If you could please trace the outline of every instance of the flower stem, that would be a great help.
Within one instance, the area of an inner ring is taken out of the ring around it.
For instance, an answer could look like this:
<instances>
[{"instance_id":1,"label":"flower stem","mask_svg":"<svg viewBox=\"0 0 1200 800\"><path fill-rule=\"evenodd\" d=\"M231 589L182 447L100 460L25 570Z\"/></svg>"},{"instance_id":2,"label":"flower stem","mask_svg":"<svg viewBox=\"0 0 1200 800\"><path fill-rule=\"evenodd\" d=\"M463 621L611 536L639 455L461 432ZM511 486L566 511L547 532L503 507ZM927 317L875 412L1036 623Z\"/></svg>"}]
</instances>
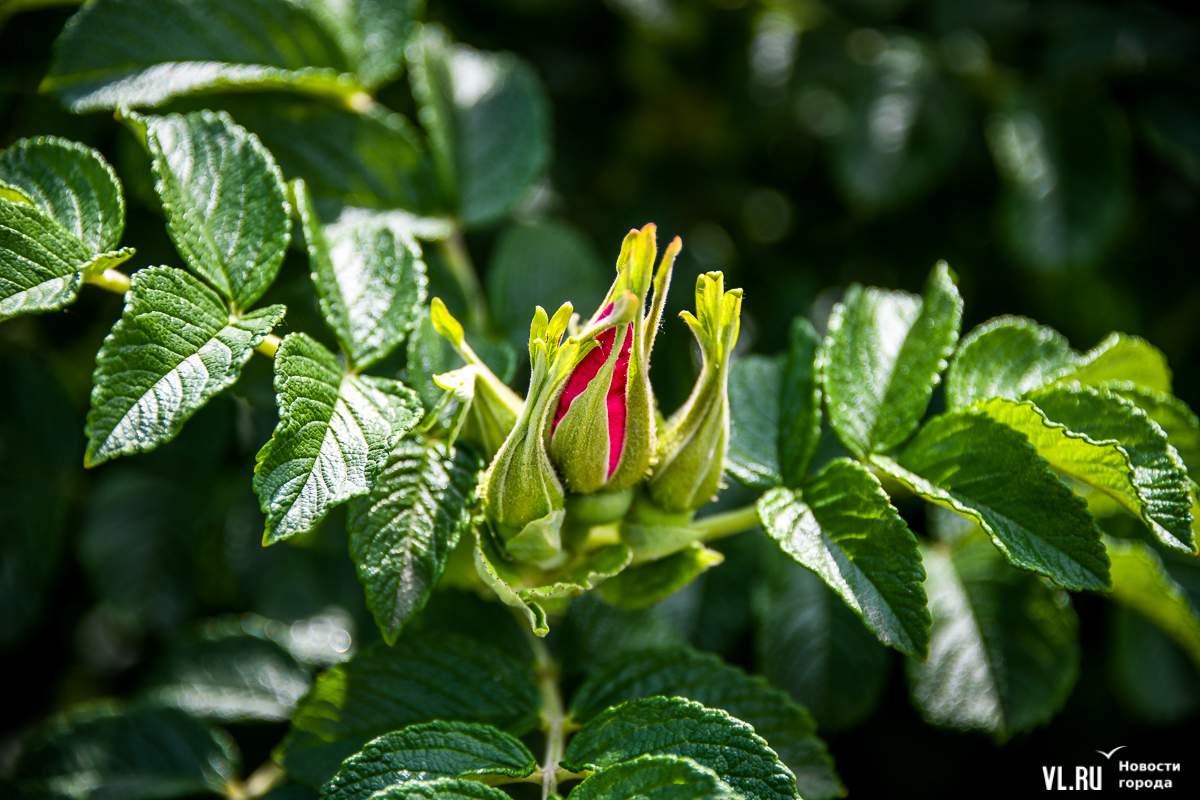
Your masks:
<instances>
[{"instance_id":1,"label":"flower stem","mask_svg":"<svg viewBox=\"0 0 1200 800\"><path fill-rule=\"evenodd\" d=\"M541 766L542 778L542 800L549 800L556 797L559 775L559 763L562 759L565 747L565 729L566 720L558 678L558 672L550 651L540 638L529 636L535 656L535 665L542 697L542 724L546 739L545 757Z\"/></svg>"},{"instance_id":2,"label":"flower stem","mask_svg":"<svg viewBox=\"0 0 1200 800\"><path fill-rule=\"evenodd\" d=\"M710 541L752 529L760 524L757 507L754 503L746 506L726 512L711 515L693 522L691 527L700 533L705 541Z\"/></svg>"},{"instance_id":3,"label":"flower stem","mask_svg":"<svg viewBox=\"0 0 1200 800\"><path fill-rule=\"evenodd\" d=\"M460 230L455 229L450 236L438 242L438 246L452 275L465 296L468 307L468 321L471 326L480 330L488 330L491 326L491 320L487 302L471 259Z\"/></svg>"}]
</instances>

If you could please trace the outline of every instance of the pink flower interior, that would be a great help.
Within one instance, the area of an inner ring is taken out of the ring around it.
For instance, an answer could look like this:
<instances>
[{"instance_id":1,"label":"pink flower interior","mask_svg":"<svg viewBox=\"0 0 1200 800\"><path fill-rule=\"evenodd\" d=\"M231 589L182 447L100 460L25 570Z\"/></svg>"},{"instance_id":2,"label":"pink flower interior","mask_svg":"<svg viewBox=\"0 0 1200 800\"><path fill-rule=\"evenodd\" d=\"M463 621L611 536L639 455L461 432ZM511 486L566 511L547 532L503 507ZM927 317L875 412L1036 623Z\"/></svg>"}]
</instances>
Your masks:
<instances>
[{"instance_id":1,"label":"pink flower interior","mask_svg":"<svg viewBox=\"0 0 1200 800\"><path fill-rule=\"evenodd\" d=\"M608 419L609 455L606 478L611 478L620 461L626 434L627 408L626 402L627 382L632 342L632 330L627 325L627 333L617 359L606 397ZM599 346L590 351L573 371L560 398L552 424L552 431L556 430L574 400L583 393L597 375L610 355L614 346L617 328L610 328L595 337ZM603 315L610 313L612 309L611 303L604 311Z\"/></svg>"}]
</instances>

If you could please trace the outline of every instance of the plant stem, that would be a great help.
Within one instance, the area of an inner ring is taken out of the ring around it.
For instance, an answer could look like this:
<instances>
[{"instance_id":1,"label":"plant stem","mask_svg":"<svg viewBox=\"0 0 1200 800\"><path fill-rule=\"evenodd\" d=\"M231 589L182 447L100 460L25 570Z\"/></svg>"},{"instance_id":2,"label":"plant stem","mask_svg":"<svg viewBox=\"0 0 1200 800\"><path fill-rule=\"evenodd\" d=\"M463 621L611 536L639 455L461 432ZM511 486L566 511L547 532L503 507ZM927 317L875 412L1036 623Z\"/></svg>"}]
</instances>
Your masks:
<instances>
[{"instance_id":1,"label":"plant stem","mask_svg":"<svg viewBox=\"0 0 1200 800\"><path fill-rule=\"evenodd\" d=\"M84 282L113 293L124 295L130 288L131 284L130 277L115 269L109 268L102 273L85 275ZM273 358L281 342L281 338L273 334L268 334L261 344L255 350L268 357Z\"/></svg>"},{"instance_id":2,"label":"plant stem","mask_svg":"<svg viewBox=\"0 0 1200 800\"><path fill-rule=\"evenodd\" d=\"M542 774L543 800L550 800L556 796L559 776L559 765L564 753L566 721L558 678L558 673L550 651L542 640L531 635L530 639L535 656L535 665L542 697L542 723L546 739L545 755L541 768Z\"/></svg>"},{"instance_id":3,"label":"plant stem","mask_svg":"<svg viewBox=\"0 0 1200 800\"><path fill-rule=\"evenodd\" d=\"M760 524L756 505L752 504L730 511L712 515L693 522L691 527L700 533L705 541L709 541L749 530Z\"/></svg>"},{"instance_id":4,"label":"plant stem","mask_svg":"<svg viewBox=\"0 0 1200 800\"><path fill-rule=\"evenodd\" d=\"M112 267L101 273L85 275L84 282L94 285L111 292L119 294L123 294L129 290L131 283L130 277Z\"/></svg>"},{"instance_id":5,"label":"plant stem","mask_svg":"<svg viewBox=\"0 0 1200 800\"><path fill-rule=\"evenodd\" d=\"M450 236L438 242L438 246L446 261L452 275L465 295L468 307L468 323L473 327L480 330L487 330L492 326L487 302L460 230L455 229Z\"/></svg>"},{"instance_id":6,"label":"plant stem","mask_svg":"<svg viewBox=\"0 0 1200 800\"><path fill-rule=\"evenodd\" d=\"M234 781L228 787L226 795L231 800L250 800L264 796L283 781L285 776L282 770L272 761L268 760L263 764L243 782Z\"/></svg>"}]
</instances>

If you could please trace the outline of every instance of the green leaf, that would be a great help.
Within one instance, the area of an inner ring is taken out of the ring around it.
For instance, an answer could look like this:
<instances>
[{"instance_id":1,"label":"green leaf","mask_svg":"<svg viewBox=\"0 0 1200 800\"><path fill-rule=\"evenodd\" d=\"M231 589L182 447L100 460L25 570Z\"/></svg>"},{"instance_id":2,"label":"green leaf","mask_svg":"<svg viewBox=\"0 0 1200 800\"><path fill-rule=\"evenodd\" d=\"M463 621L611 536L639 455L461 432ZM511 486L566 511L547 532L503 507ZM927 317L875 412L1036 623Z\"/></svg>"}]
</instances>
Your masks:
<instances>
[{"instance_id":1,"label":"green leaf","mask_svg":"<svg viewBox=\"0 0 1200 800\"><path fill-rule=\"evenodd\" d=\"M355 499L351 505L347 525L350 536L350 554L367 593L367 604L387 642L394 643L403 626L424 607L444 569L449 556L469 522L482 462L470 449L448 449L443 442L403 440L394 448L367 496Z\"/></svg>"},{"instance_id":2,"label":"green leaf","mask_svg":"<svg viewBox=\"0 0 1200 800\"><path fill-rule=\"evenodd\" d=\"M588 593L572 601L556 633L560 637L564 673L573 675L587 672L626 653L685 643L678 628L660 607L631 611L620 610L606 603L595 593Z\"/></svg>"},{"instance_id":3,"label":"green leaf","mask_svg":"<svg viewBox=\"0 0 1200 800\"><path fill-rule=\"evenodd\" d=\"M857 455L890 451L904 442L917 427L956 343L961 320L962 302L954 283L954 277L945 262L939 262L930 275L921 298L904 293L852 285L830 318L822 380L833 427L846 447Z\"/></svg>"},{"instance_id":4,"label":"green leaf","mask_svg":"<svg viewBox=\"0 0 1200 800\"><path fill-rule=\"evenodd\" d=\"M470 723L437 721L409 726L369 742L362 751L345 760L335 777L322 788L322 800L367 800L376 792L389 786L411 782L471 776L500 775L516 778L530 776L539 766L528 748L517 739L490 726Z\"/></svg>"},{"instance_id":5,"label":"green leaf","mask_svg":"<svg viewBox=\"0 0 1200 800\"><path fill-rule=\"evenodd\" d=\"M428 26L407 52L414 96L420 108L419 119L429 135L440 184L465 226L478 227L498 221L521 199L548 166L551 152L550 110L545 90L533 67L510 53L491 53L460 45L451 45L440 27Z\"/></svg>"},{"instance_id":6,"label":"green leaf","mask_svg":"<svg viewBox=\"0 0 1200 800\"><path fill-rule=\"evenodd\" d=\"M264 542L269 544L313 528L334 505L369 491L374 478L400 437L418 421L419 403L414 393L395 380L344 372L335 357L307 335L293 333L285 337L275 356L275 383L280 420L270 440L258 453L253 485L267 518Z\"/></svg>"},{"instance_id":7,"label":"green leaf","mask_svg":"<svg viewBox=\"0 0 1200 800\"><path fill-rule=\"evenodd\" d=\"M617 764L592 774L568 794L571 800L671 800L734 800L739 796L711 770L690 759L671 756L644 756L628 762Z\"/></svg>"},{"instance_id":8,"label":"green leaf","mask_svg":"<svg viewBox=\"0 0 1200 800\"><path fill-rule=\"evenodd\" d=\"M1200 477L1200 420L1188 405L1172 395L1124 381L1118 381L1099 383L1097 388L1109 391L1137 406L1166 433L1170 444L1175 448L1193 478Z\"/></svg>"},{"instance_id":9,"label":"green leaf","mask_svg":"<svg viewBox=\"0 0 1200 800\"><path fill-rule=\"evenodd\" d=\"M1147 415L1133 404L1107 391L1075 385L1055 385L1033 393L1028 396L1049 418L1094 441L1116 441L1127 455L1131 466L1131 479L1141 502L1140 515L1157 539L1167 546L1189 552L1193 551L1191 484L1184 464L1164 433Z\"/></svg>"},{"instance_id":10,"label":"green leaf","mask_svg":"<svg viewBox=\"0 0 1200 800\"><path fill-rule=\"evenodd\" d=\"M1164 567L1162 558L1149 546L1137 541L1104 537L1112 565L1113 584L1112 598L1142 615L1168 634L1200 668L1200 608L1196 607L1184 589Z\"/></svg>"},{"instance_id":11,"label":"green leaf","mask_svg":"<svg viewBox=\"0 0 1200 800\"><path fill-rule=\"evenodd\" d=\"M228 624L217 623L204 626L199 632L176 642L154 668L148 683L147 694L160 704L179 708L194 717L231 722L256 720L271 721L288 720L299 698L310 688L309 673L282 646L268 638Z\"/></svg>"},{"instance_id":12,"label":"green leaf","mask_svg":"<svg viewBox=\"0 0 1200 800\"><path fill-rule=\"evenodd\" d=\"M1078 366L1080 358L1058 332L1021 317L1003 316L986 322L972 330L960 343L946 375L946 402L948 410L960 410L980 401L995 397L1018 400L1026 393L1059 379Z\"/></svg>"},{"instance_id":13,"label":"green leaf","mask_svg":"<svg viewBox=\"0 0 1200 800\"><path fill-rule=\"evenodd\" d=\"M877 456L872 462L925 499L967 516L980 524L1013 565L1046 575L1063 587L1074 590L1109 589L1109 565L1097 528L1082 501L1058 478L1024 435L977 411L961 411L941 415L928 422L894 462Z\"/></svg>"},{"instance_id":14,"label":"green leaf","mask_svg":"<svg viewBox=\"0 0 1200 800\"><path fill-rule=\"evenodd\" d=\"M134 108L160 105L175 97L200 92L255 89L287 90L343 100L363 88L350 72L354 68L332 34L298 4L282 0L94 0L72 17L55 43L51 67L39 90L55 93L66 107L77 113L107 108Z\"/></svg>"},{"instance_id":15,"label":"green leaf","mask_svg":"<svg viewBox=\"0 0 1200 800\"><path fill-rule=\"evenodd\" d=\"M425 300L425 266L421 258L421 249L411 231L389 227L387 217L355 209L345 209L336 221L322 226L304 181L296 181L295 189L314 281L322 313L355 365L365 367L387 356L408 335Z\"/></svg>"},{"instance_id":16,"label":"green leaf","mask_svg":"<svg viewBox=\"0 0 1200 800\"><path fill-rule=\"evenodd\" d=\"M1109 437L1138 429L1137 423L1130 424L1131 409L1113 404L1090 403L1096 390L1072 390L1056 386L1035 392L1033 398L1056 397L1049 405L1058 412L1064 406L1060 394L1082 392L1087 396L1082 407L1075 404L1076 397L1065 402L1072 404L1068 414L1058 416L1062 421L1086 419L1092 412L1116 418L1110 426L1092 425L1085 434L1048 418L1043 410L1030 401L1018 402L997 398L979 403L975 408L1025 435L1039 453L1058 473L1075 479L1108 495L1141 519L1163 541L1191 541L1190 520L1180 521L1179 510L1191 508L1191 492L1189 478L1178 470L1147 467L1135 462L1131 456L1140 452L1136 447L1129 447Z\"/></svg>"},{"instance_id":17,"label":"green leaf","mask_svg":"<svg viewBox=\"0 0 1200 800\"><path fill-rule=\"evenodd\" d=\"M240 124L255 133L272 153L287 179L302 178L322 211L325 205L367 208L405 209L418 215L433 212L439 198L436 178L420 132L403 116L377 109L362 114L293 98L256 98L254 103L247 101L226 104Z\"/></svg>"},{"instance_id":18,"label":"green leaf","mask_svg":"<svg viewBox=\"0 0 1200 800\"><path fill-rule=\"evenodd\" d=\"M120 183L111 166L94 150L78 143L54 137L19 140L0 154L0 182L16 189L94 255L116 249L123 233L125 208Z\"/></svg>"},{"instance_id":19,"label":"green leaf","mask_svg":"<svg viewBox=\"0 0 1200 800\"><path fill-rule=\"evenodd\" d=\"M568 301L585 314L603 301L610 275L589 240L575 227L559 222L542 222L534 224L516 224L506 227L500 234L492 250L487 271L487 293L495 322L514 344L522 349L527 346L530 321L536 306L554 310Z\"/></svg>"},{"instance_id":20,"label":"green leaf","mask_svg":"<svg viewBox=\"0 0 1200 800\"><path fill-rule=\"evenodd\" d=\"M423 0L344 0L340 3L326 0L299 0L298 4L307 9L334 37L346 55L356 76L368 87L377 86L396 77L402 68L404 48L424 8Z\"/></svg>"},{"instance_id":21,"label":"green leaf","mask_svg":"<svg viewBox=\"0 0 1200 800\"><path fill-rule=\"evenodd\" d=\"M1079 621L1065 591L1049 587L1034 575L1010 568L986 538L976 535L961 541L950 553L943 547L929 547L924 550L933 623L929 662L907 662L912 699L927 720L939 725L986 731L1000 741L1049 721L1065 703L1080 673Z\"/></svg>"},{"instance_id":22,"label":"green leaf","mask_svg":"<svg viewBox=\"0 0 1200 800\"><path fill-rule=\"evenodd\" d=\"M708 548L697 542L693 542L677 552L659 559L631 567L599 584L599 592L606 601L620 609L635 610L649 607L671 595L696 579L700 574L722 562L723 558L720 552Z\"/></svg>"},{"instance_id":23,"label":"green leaf","mask_svg":"<svg viewBox=\"0 0 1200 800\"><path fill-rule=\"evenodd\" d=\"M58 309L74 301L83 277L79 271L92 256L80 243L33 206L0 199L0 322L22 314Z\"/></svg>"},{"instance_id":24,"label":"green leaf","mask_svg":"<svg viewBox=\"0 0 1200 800\"><path fill-rule=\"evenodd\" d=\"M20 789L31 794L79 796L102 800L155 800L195 794L224 795L236 776L238 758L236 746L228 734L214 730L174 708L124 708L113 702L100 701L77 706L46 721L27 743L14 773Z\"/></svg>"},{"instance_id":25,"label":"green leaf","mask_svg":"<svg viewBox=\"0 0 1200 800\"><path fill-rule=\"evenodd\" d=\"M415 782L387 788L372 796L372 800L509 800L509 796L502 791L472 780L462 779L442 779L428 782Z\"/></svg>"},{"instance_id":26,"label":"green leaf","mask_svg":"<svg viewBox=\"0 0 1200 800\"><path fill-rule=\"evenodd\" d=\"M1172 390L1172 374L1165 355L1153 345L1141 338L1121 333L1112 333L1101 343L1083 355L1080 366L1066 378L1092 387L1111 381L1126 381L1145 388L1169 394Z\"/></svg>"},{"instance_id":27,"label":"green leaf","mask_svg":"<svg viewBox=\"0 0 1200 800\"><path fill-rule=\"evenodd\" d=\"M766 578L756 599L757 668L775 686L780 687L811 710L823 730L842 731L852 728L874 712L887 685L891 661L889 649L884 648L847 605L820 578L776 549L769 559Z\"/></svg>"},{"instance_id":28,"label":"green leaf","mask_svg":"<svg viewBox=\"0 0 1200 800\"><path fill-rule=\"evenodd\" d=\"M764 528L790 556L819 575L859 616L880 641L918 659L927 654L929 619L923 585L924 576L916 539L889 500L878 481L865 467L847 459L836 459L821 470L799 495L784 488L773 489L759 499L758 510Z\"/></svg>"},{"instance_id":29,"label":"green leaf","mask_svg":"<svg viewBox=\"0 0 1200 800\"><path fill-rule=\"evenodd\" d=\"M282 176L272 157L255 136L236 124L226 113L206 111L163 117L133 115L131 123L145 129L146 142L152 157L157 192L167 219L168 232L189 267L240 308L247 308L264 293L277 275L290 239L290 208Z\"/></svg>"},{"instance_id":30,"label":"green leaf","mask_svg":"<svg viewBox=\"0 0 1200 800\"><path fill-rule=\"evenodd\" d=\"M239 317L231 315L219 295L182 270L166 267L149 267L134 274L123 315L99 350L86 432L89 441L84 464L92 467L116 456L148 451L176 437L186 420L213 397L236 382L246 361L284 315L285 307L276 305Z\"/></svg>"},{"instance_id":31,"label":"green leaf","mask_svg":"<svg viewBox=\"0 0 1200 800\"><path fill-rule=\"evenodd\" d=\"M585 723L608 708L630 700L653 696L683 697L726 712L731 716L750 724L795 775L801 797L812 800L842 796L845 792L824 743L816 734L816 724L806 709L795 704L784 692L771 686L760 676L752 676L710 654L701 653L689 647L676 646L631 653L609 662L592 673L572 698L570 715L576 722Z\"/></svg>"},{"instance_id":32,"label":"green leaf","mask_svg":"<svg viewBox=\"0 0 1200 800\"><path fill-rule=\"evenodd\" d=\"M793 324L789 352L773 358L749 355L734 362L730 373L729 393L732 434L726 468L747 487L763 490L779 485L797 486L803 478L820 437L821 402L819 350L821 341L806 318L797 318Z\"/></svg>"},{"instance_id":33,"label":"green leaf","mask_svg":"<svg viewBox=\"0 0 1200 800\"><path fill-rule=\"evenodd\" d=\"M748 800L775 800L798 797L794 776L750 726L722 712L682 698L652 697L633 701L607 710L583 725L568 745L562 764L571 771L600 770L647 755L672 755L690 758L714 771L739 794Z\"/></svg>"},{"instance_id":34,"label":"green leaf","mask_svg":"<svg viewBox=\"0 0 1200 800\"><path fill-rule=\"evenodd\" d=\"M301 700L288 733L274 755L292 778L308 785L318 786L333 777L343 759L360 750L368 741L411 724L440 720L482 723L519 736L531 731L538 722L541 699L531 666L485 643L452 633L441 631L404 636L392 647L377 646L360 652L354 658L319 675L311 691Z\"/></svg>"}]
</instances>

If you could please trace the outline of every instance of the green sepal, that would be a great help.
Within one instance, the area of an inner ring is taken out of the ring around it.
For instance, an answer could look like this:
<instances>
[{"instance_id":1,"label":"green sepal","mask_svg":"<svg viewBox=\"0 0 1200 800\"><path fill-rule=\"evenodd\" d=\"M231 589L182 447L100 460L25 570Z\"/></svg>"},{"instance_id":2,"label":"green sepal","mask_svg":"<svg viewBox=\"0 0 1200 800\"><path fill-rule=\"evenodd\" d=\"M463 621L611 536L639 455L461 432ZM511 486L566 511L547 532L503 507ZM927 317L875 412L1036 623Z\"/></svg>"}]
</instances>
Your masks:
<instances>
[{"instance_id":1,"label":"green sepal","mask_svg":"<svg viewBox=\"0 0 1200 800\"><path fill-rule=\"evenodd\" d=\"M697 542L691 542L669 555L633 566L600 584L599 591L604 600L618 608L631 611L650 607L691 583L705 571L723 562L724 556L718 551L708 548Z\"/></svg>"}]
</instances>

